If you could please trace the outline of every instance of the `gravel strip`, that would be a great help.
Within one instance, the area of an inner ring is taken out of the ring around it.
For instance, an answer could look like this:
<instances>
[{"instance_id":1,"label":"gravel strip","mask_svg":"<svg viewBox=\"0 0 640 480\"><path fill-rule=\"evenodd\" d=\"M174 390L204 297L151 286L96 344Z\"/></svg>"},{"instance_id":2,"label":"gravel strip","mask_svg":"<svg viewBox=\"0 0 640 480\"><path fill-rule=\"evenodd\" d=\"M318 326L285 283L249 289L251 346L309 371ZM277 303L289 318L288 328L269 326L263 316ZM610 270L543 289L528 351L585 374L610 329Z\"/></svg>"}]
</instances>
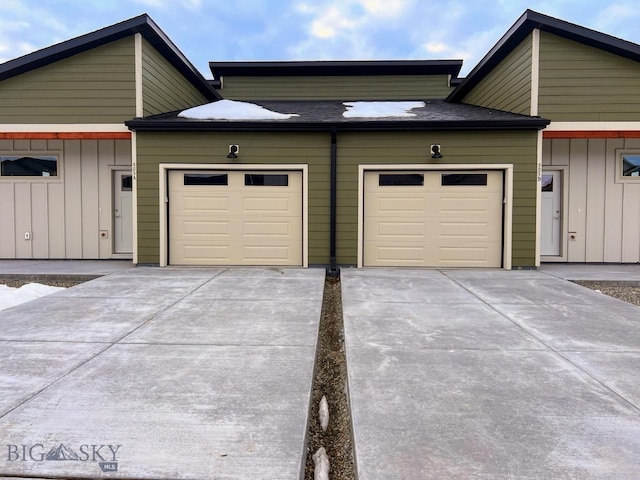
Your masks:
<instances>
[{"instance_id":1,"label":"gravel strip","mask_svg":"<svg viewBox=\"0 0 640 480\"><path fill-rule=\"evenodd\" d=\"M622 281L580 281L576 280L574 283L581 285L626 302L640 306L640 282Z\"/></svg>"},{"instance_id":2,"label":"gravel strip","mask_svg":"<svg viewBox=\"0 0 640 480\"><path fill-rule=\"evenodd\" d=\"M318 349L314 374L313 390L309 424L305 480L314 480L314 467L312 456L320 447L324 447L330 462L329 479L334 480L355 480L355 470L350 410L346 391L347 373L344 339L341 294L341 285L339 279L326 278L318 341ZM323 395L326 396L329 408L329 425L326 432L322 431L318 414L319 403Z\"/></svg>"},{"instance_id":3,"label":"gravel strip","mask_svg":"<svg viewBox=\"0 0 640 480\"><path fill-rule=\"evenodd\" d=\"M80 281L65 281L47 280L35 282L34 281L18 280L0 280L0 285L5 285L9 287L16 288L20 288L20 287L30 283L38 283L43 285L68 288L84 282Z\"/></svg>"}]
</instances>

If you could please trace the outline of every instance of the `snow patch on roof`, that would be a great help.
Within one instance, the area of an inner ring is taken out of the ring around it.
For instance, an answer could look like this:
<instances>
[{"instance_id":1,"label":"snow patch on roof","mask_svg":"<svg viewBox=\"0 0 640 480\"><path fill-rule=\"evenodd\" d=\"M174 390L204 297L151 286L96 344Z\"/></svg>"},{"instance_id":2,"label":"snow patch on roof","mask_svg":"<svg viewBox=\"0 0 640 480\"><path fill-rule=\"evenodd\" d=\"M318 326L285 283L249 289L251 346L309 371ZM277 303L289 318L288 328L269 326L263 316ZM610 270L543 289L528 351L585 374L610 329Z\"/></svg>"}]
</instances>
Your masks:
<instances>
[{"instance_id":1,"label":"snow patch on roof","mask_svg":"<svg viewBox=\"0 0 640 480\"><path fill-rule=\"evenodd\" d=\"M383 101L371 101L369 102L346 102L342 104L348 108L342 115L347 118L374 118L397 117L412 117L417 115L411 112L412 109L425 107L425 103L421 101L403 101L399 102Z\"/></svg>"},{"instance_id":2,"label":"snow patch on roof","mask_svg":"<svg viewBox=\"0 0 640 480\"><path fill-rule=\"evenodd\" d=\"M274 120L287 119L300 115L294 114L284 114L272 111L255 104L246 102L227 100L220 100L211 103L195 107L185 110L178 114L178 117L202 120Z\"/></svg>"}]
</instances>

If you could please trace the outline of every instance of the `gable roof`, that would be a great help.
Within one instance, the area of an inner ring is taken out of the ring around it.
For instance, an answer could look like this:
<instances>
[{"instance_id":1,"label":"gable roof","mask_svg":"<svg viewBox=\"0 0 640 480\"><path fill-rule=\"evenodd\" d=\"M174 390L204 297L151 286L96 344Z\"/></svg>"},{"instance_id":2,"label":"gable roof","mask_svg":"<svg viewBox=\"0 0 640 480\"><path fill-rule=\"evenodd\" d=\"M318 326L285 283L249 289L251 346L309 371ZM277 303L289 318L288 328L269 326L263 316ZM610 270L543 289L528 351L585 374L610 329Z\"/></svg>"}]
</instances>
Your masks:
<instances>
[{"instance_id":1,"label":"gable roof","mask_svg":"<svg viewBox=\"0 0 640 480\"><path fill-rule=\"evenodd\" d=\"M536 28L556 35L636 61L640 61L640 45L606 34L529 10L526 11L478 64L447 98L448 101L459 101L471 90L518 45Z\"/></svg>"},{"instance_id":2,"label":"gable roof","mask_svg":"<svg viewBox=\"0 0 640 480\"><path fill-rule=\"evenodd\" d=\"M77 37L0 64L0 81L4 80L53 63L75 55L126 37L139 33L208 99L213 100L221 97L167 36L146 13L138 16L84 35Z\"/></svg>"}]
</instances>

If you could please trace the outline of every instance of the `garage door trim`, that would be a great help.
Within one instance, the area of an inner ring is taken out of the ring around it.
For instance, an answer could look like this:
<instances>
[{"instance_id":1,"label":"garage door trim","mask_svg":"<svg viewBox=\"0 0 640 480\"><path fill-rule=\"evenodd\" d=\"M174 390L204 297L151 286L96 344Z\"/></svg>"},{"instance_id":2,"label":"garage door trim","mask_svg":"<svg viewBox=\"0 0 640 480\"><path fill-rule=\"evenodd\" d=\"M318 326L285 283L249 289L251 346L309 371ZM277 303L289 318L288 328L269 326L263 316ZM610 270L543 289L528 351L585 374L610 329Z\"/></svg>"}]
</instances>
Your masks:
<instances>
[{"instance_id":1,"label":"garage door trim","mask_svg":"<svg viewBox=\"0 0 640 480\"><path fill-rule=\"evenodd\" d=\"M357 264L358 268L363 268L364 256L364 180L365 172L374 171L449 171L464 170L468 171L475 170L495 170L503 172L504 180L504 209L503 242L502 263L504 269L508 270L512 269L512 223L513 201L513 164L507 164L391 164L376 165L372 164L360 164L358 174L358 237Z\"/></svg>"},{"instance_id":2,"label":"garage door trim","mask_svg":"<svg viewBox=\"0 0 640 480\"><path fill-rule=\"evenodd\" d=\"M238 171L297 171L302 173L302 267L308 268L308 164L272 164L268 165L260 164L204 164L182 163L159 164L159 194L160 216L160 267L168 266L168 247L169 237L167 217L168 213L168 172L172 170L215 170Z\"/></svg>"}]
</instances>

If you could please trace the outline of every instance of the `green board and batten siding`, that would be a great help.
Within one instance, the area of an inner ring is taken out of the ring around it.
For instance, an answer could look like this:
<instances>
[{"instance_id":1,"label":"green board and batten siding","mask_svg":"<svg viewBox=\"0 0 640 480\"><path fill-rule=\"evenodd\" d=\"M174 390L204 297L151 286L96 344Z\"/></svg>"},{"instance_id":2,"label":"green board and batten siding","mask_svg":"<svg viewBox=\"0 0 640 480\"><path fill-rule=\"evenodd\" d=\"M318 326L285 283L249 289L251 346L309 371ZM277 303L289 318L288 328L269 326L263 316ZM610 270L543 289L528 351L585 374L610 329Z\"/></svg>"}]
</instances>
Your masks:
<instances>
[{"instance_id":1,"label":"green board and batten siding","mask_svg":"<svg viewBox=\"0 0 640 480\"><path fill-rule=\"evenodd\" d=\"M463 102L476 105L520 114L529 115L531 111L531 96L532 86L531 82L532 66L532 38L530 34L476 86L464 97Z\"/></svg>"},{"instance_id":2,"label":"green board and batten siding","mask_svg":"<svg viewBox=\"0 0 640 480\"><path fill-rule=\"evenodd\" d=\"M135 50L133 37L128 37L93 49L8 79L0 82L0 117L3 124L121 123L135 116Z\"/></svg>"},{"instance_id":3,"label":"green board and batten siding","mask_svg":"<svg viewBox=\"0 0 640 480\"><path fill-rule=\"evenodd\" d=\"M514 164L513 241L513 266L533 266L535 262L536 131L483 132L407 132L337 133L338 155L337 260L341 264L354 266L357 262L357 242L358 164L416 164L433 163L428 152L432 143L441 143L445 157L440 163L469 164ZM138 217L139 263L159 264L159 178L159 163L227 164L226 154L229 144L239 144L242 151L237 163L258 164L309 164L309 265L327 264L329 260L330 133L162 133L138 132Z\"/></svg>"},{"instance_id":4,"label":"green board and batten siding","mask_svg":"<svg viewBox=\"0 0 640 480\"><path fill-rule=\"evenodd\" d=\"M554 121L637 121L640 110L640 63L542 31L540 42L540 69L539 114Z\"/></svg>"},{"instance_id":5,"label":"green board and batten siding","mask_svg":"<svg viewBox=\"0 0 640 480\"><path fill-rule=\"evenodd\" d=\"M154 115L187 108L207 103L207 99L181 74L153 46L143 39L142 46L142 91L144 116Z\"/></svg>"},{"instance_id":6,"label":"green board and batten siding","mask_svg":"<svg viewBox=\"0 0 640 480\"><path fill-rule=\"evenodd\" d=\"M372 76L308 76L286 77L223 77L223 88L218 92L225 98L236 100L395 100L429 99L446 98L451 92L448 75L376 75Z\"/></svg>"},{"instance_id":7,"label":"green board and batten siding","mask_svg":"<svg viewBox=\"0 0 640 480\"><path fill-rule=\"evenodd\" d=\"M139 264L159 264L159 206L158 202L159 188L159 163L227 164L228 144L240 144L241 157L233 164L309 164L309 264L323 264L328 262L329 252L329 211L330 137L328 133L201 133L193 132L164 133L139 132L137 136L138 148L138 212Z\"/></svg>"},{"instance_id":8,"label":"green board and batten siding","mask_svg":"<svg viewBox=\"0 0 640 480\"><path fill-rule=\"evenodd\" d=\"M478 164L514 164L513 232L512 253L513 266L533 266L535 262L535 247L536 151L537 133L533 131L503 132L488 131L468 132L443 131L418 133L404 132L343 133L338 135L338 191L342 192L338 198L338 261L349 264L356 264L357 244L357 173L359 164ZM441 144L444 158L436 162L429 157L430 144Z\"/></svg>"}]
</instances>

